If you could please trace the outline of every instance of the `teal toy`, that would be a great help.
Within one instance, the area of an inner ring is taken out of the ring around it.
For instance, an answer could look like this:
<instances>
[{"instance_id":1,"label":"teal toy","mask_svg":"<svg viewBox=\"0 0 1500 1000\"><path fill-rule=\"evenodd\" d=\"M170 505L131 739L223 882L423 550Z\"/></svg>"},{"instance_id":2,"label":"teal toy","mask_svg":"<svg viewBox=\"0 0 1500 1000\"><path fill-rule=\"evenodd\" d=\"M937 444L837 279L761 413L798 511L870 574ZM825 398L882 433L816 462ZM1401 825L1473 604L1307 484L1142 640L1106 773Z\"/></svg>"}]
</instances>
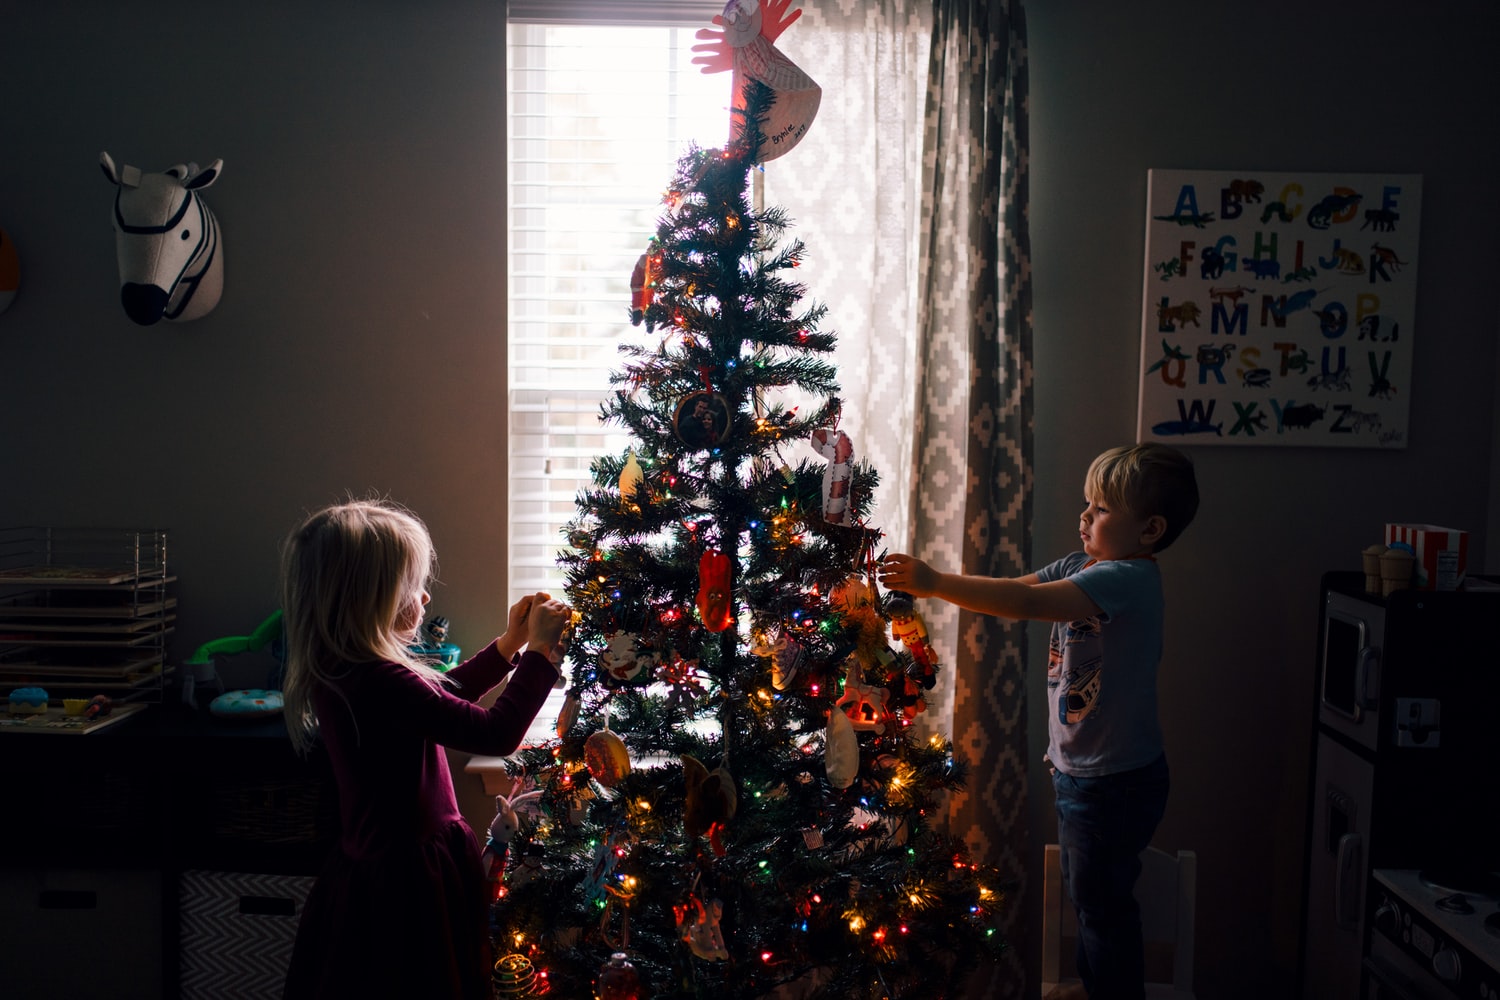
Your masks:
<instances>
[{"instance_id":1,"label":"teal toy","mask_svg":"<svg viewBox=\"0 0 1500 1000\"><path fill-rule=\"evenodd\" d=\"M196 705L196 688L198 684L212 685L221 695L225 691L215 665L215 657L262 650L277 641L283 636L283 612L278 608L254 629L250 635L225 637L209 641L197 648L184 664L183 699L186 704Z\"/></svg>"}]
</instances>

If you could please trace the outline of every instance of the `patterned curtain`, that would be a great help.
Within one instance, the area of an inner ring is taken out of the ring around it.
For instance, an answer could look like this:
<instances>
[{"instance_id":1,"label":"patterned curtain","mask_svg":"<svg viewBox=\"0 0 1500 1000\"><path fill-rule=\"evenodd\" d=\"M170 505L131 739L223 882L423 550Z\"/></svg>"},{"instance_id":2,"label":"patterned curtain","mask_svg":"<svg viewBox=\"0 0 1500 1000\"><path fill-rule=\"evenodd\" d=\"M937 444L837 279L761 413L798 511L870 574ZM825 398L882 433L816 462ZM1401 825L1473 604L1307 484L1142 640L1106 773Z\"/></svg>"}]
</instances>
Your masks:
<instances>
[{"instance_id":1,"label":"patterned curtain","mask_svg":"<svg viewBox=\"0 0 1500 1000\"><path fill-rule=\"evenodd\" d=\"M1026 32L1021 0L935 0L925 119L918 334L924 366L918 412L926 415L917 446L927 456L917 480L914 534L915 553L942 567L1004 578L1029 573L1033 478L1030 246L1026 219L1028 176ZM1009 904L1007 935L1013 946L1002 964L975 977L967 996L1019 998L1025 990L1024 955L1029 942L1020 915L1025 892L1027 767L1025 624L963 612L953 617L954 679L951 730L957 751L972 767L967 793L952 800L949 828L986 859L1019 879ZM954 374L967 375L967 395L954 393ZM951 496L932 488L938 481L953 484Z\"/></svg>"},{"instance_id":2,"label":"patterned curtain","mask_svg":"<svg viewBox=\"0 0 1500 1000\"><path fill-rule=\"evenodd\" d=\"M1029 572L1032 489L1030 271L1027 201L1026 40L1022 0L801 0L803 15L777 45L824 88L818 119L797 148L764 169L764 201L785 207L810 254L801 276L813 298L830 306L823 329L840 334L839 372L846 403L841 426L883 478L869 522L887 532L885 547L915 553L943 569L1010 577ZM1027 766L1025 628L929 601L920 608L945 666L922 721L932 732L950 735L971 769L968 789L953 799L948 825L983 857L1018 879L1008 910L1010 951L1000 967L982 970L968 997L1019 997L1024 989L1023 956L1028 945L1019 913L1025 890Z\"/></svg>"}]
</instances>

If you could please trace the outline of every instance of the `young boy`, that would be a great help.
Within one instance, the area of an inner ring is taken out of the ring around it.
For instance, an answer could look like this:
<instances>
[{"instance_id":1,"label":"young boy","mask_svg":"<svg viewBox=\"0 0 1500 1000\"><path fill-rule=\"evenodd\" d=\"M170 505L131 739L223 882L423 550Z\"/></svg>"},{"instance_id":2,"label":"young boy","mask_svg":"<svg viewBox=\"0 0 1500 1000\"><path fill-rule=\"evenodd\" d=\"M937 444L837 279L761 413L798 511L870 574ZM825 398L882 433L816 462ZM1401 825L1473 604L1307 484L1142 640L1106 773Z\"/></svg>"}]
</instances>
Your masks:
<instances>
[{"instance_id":1,"label":"young boy","mask_svg":"<svg viewBox=\"0 0 1500 1000\"><path fill-rule=\"evenodd\" d=\"M1199 499L1192 462L1177 449L1150 442L1108 450L1095 459L1087 472L1079 530L1083 548L1025 577L1000 579L939 572L905 553L890 555L881 564L880 579L889 589L942 599L972 611L1009 618L1053 621L1048 660L1049 753L1056 795L1063 878L1079 919L1078 969L1089 1000L1139 1000L1144 994L1143 943L1133 888L1140 871L1139 855L1148 845L1164 812L1169 780L1157 715L1156 674L1162 648L1163 596L1156 554L1168 547L1195 517Z\"/></svg>"}]
</instances>

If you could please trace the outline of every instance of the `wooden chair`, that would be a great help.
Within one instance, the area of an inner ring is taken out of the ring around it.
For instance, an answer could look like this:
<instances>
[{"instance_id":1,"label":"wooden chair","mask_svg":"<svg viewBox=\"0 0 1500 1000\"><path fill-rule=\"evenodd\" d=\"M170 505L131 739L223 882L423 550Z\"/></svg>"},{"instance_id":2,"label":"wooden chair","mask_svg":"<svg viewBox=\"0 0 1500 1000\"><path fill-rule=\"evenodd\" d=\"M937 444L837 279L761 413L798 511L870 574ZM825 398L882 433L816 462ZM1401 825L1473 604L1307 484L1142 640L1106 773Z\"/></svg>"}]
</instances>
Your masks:
<instances>
[{"instance_id":1,"label":"wooden chair","mask_svg":"<svg viewBox=\"0 0 1500 1000\"><path fill-rule=\"evenodd\" d=\"M1193 1000L1192 986L1196 880L1196 854L1192 851L1180 851L1174 856L1151 846L1141 856L1143 868L1134 893L1140 906L1145 946L1148 1000ZM1073 958L1077 934L1076 914L1063 889L1059 845L1049 843L1045 848L1044 880L1043 949L1041 972L1043 998L1060 984L1077 981Z\"/></svg>"}]
</instances>

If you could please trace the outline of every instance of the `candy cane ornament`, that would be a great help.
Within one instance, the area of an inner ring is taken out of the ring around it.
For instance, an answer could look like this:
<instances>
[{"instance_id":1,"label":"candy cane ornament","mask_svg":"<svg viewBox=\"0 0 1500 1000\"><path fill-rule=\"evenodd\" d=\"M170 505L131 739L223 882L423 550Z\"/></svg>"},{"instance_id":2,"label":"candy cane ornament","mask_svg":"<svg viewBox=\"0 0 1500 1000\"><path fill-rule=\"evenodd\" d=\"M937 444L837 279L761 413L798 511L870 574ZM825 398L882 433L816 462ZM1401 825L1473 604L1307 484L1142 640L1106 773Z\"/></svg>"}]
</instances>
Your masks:
<instances>
[{"instance_id":1,"label":"candy cane ornament","mask_svg":"<svg viewBox=\"0 0 1500 1000\"><path fill-rule=\"evenodd\" d=\"M852 522L853 514L849 507L849 494L852 478L852 460L854 452L852 441L844 432L819 429L812 433L811 442L815 451L829 461L824 473L822 485L824 520L835 525Z\"/></svg>"}]
</instances>

